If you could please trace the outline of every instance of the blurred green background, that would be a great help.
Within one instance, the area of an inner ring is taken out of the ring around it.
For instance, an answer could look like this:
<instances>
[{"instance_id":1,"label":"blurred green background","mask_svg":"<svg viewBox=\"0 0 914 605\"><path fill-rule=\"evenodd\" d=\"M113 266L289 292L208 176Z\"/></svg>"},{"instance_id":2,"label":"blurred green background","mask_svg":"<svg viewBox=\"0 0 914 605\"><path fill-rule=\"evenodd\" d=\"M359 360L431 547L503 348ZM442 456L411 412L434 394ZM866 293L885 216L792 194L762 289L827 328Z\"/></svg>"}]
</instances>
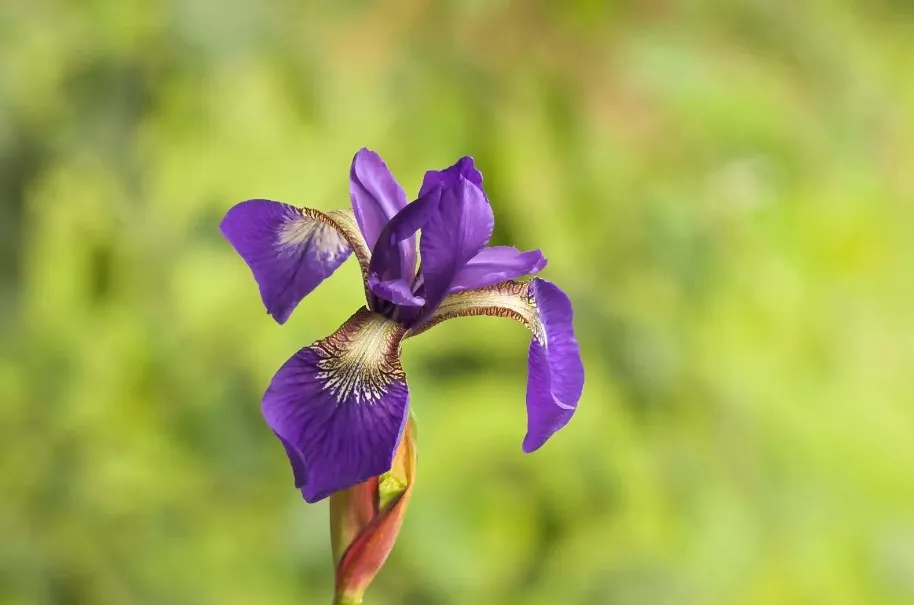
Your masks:
<instances>
[{"instance_id":1,"label":"blurred green background","mask_svg":"<svg viewBox=\"0 0 914 605\"><path fill-rule=\"evenodd\" d=\"M227 207L249 197L266 197L327 210L348 205L348 162L361 145L379 150L411 196L425 171L473 154L485 176L498 221L493 243L542 248L551 261L543 276L564 286L573 300L589 380L573 422L534 455L522 455L527 332L515 323L486 317L449 322L404 346L419 428L419 480L397 548L367 595L366 605L597 605L914 604L914 5L908 1L555 1L275 1L5 0L0 12L0 604L308 605L329 603L332 586L326 503L307 506L293 488L285 455L260 418L259 399L274 371L298 348L330 333L362 303L357 266L351 260L280 328L263 311L252 277L216 228Z\"/></svg>"}]
</instances>

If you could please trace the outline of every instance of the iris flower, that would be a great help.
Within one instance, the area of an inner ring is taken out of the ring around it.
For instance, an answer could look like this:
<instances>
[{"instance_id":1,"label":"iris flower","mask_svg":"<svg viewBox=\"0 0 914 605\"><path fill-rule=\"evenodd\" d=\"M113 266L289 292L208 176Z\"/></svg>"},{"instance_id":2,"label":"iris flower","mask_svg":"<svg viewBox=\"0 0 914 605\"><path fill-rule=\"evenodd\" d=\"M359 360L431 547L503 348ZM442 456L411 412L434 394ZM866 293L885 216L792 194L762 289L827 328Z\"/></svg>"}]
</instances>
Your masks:
<instances>
[{"instance_id":1,"label":"iris flower","mask_svg":"<svg viewBox=\"0 0 914 605\"><path fill-rule=\"evenodd\" d=\"M521 252L512 247L488 246L494 227L493 211L482 187L482 176L468 156L442 171L427 171L416 200L411 203L378 154L364 148L355 154L350 171L351 210L321 211L263 199L248 200L230 208L220 225L221 231L251 269L267 312L282 325L299 303L353 253L359 263L367 303L331 335L299 350L274 376L262 400L263 418L287 451L296 484L306 501L315 502L389 471L409 418L410 394L400 357L401 343L448 319L484 315L512 318L531 330L526 397L527 427L522 450L532 453L571 419L581 395L584 376L569 298L555 284L540 278L521 280L542 270L547 261L539 250Z\"/></svg>"}]
</instances>

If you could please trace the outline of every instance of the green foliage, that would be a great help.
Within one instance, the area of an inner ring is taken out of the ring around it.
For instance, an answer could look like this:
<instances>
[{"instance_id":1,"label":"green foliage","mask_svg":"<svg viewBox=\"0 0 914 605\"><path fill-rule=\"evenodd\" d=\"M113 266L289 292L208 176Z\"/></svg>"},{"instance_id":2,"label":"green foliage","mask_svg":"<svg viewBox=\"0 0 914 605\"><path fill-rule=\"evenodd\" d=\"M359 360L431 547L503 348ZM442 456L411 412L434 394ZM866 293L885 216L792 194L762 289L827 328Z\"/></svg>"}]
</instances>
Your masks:
<instances>
[{"instance_id":1,"label":"green foliage","mask_svg":"<svg viewBox=\"0 0 914 605\"><path fill-rule=\"evenodd\" d=\"M141 1L13 2L0 7L0 604L296 605L331 602L332 576L326 504L307 506L293 489L285 455L259 417L259 399L273 372L298 348L331 332L362 303L357 268L350 262L303 303L284 328L265 315L249 272L216 230L224 210L241 199L260 196L328 210L348 205L348 162L361 145L378 149L411 194L425 169L446 166L463 153L477 157L497 216L495 243L542 248L551 261L543 276L562 284L574 301L588 379L577 417L539 453L522 455L527 334L521 326L487 317L453 321L405 344L404 360L421 429L419 477L398 546L367 596L369 604L866 605L914 603L914 238L914 16L906 2L449 2Z\"/></svg>"}]
</instances>

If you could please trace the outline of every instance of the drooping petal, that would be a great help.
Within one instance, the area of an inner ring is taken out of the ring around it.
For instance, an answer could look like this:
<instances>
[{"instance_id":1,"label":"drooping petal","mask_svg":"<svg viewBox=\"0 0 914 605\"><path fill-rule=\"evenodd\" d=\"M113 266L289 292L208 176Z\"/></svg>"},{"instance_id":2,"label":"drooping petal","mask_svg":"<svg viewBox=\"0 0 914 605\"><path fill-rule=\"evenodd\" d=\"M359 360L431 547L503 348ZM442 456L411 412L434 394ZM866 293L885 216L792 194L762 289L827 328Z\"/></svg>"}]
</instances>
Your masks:
<instances>
[{"instance_id":1,"label":"drooping petal","mask_svg":"<svg viewBox=\"0 0 914 605\"><path fill-rule=\"evenodd\" d=\"M512 318L526 326L533 334L528 356L527 412L528 424L523 446L524 452L531 452L542 446L550 436L567 424L575 411L583 389L584 373L579 347L574 332L572 307L567 295L551 282L535 277L531 282L506 281L489 287L464 291L449 295L426 322L407 331L407 337L414 336L445 320L463 316L486 315Z\"/></svg>"},{"instance_id":2,"label":"drooping petal","mask_svg":"<svg viewBox=\"0 0 914 605\"><path fill-rule=\"evenodd\" d=\"M373 250L381 233L389 221L409 203L406 195L381 158L376 152L364 148L355 153L350 172L350 196L355 217L370 250ZM414 237L404 237L398 244L402 264L411 272L415 270L416 250Z\"/></svg>"},{"instance_id":3,"label":"drooping petal","mask_svg":"<svg viewBox=\"0 0 914 605\"><path fill-rule=\"evenodd\" d=\"M346 489L389 470L407 418L409 396L405 376L399 361L399 346L404 327L364 308L357 312L331 336L301 350L281 367L274 377L263 398L262 410L268 426L301 457L305 473L302 495L309 502L316 502L339 490Z\"/></svg>"},{"instance_id":4,"label":"drooping petal","mask_svg":"<svg viewBox=\"0 0 914 605\"><path fill-rule=\"evenodd\" d=\"M301 300L337 269L354 250L365 275L370 255L349 211L322 212L263 199L253 199L237 204L228 211L220 224L220 230L250 268L259 287L262 300L268 313L280 324L284 323Z\"/></svg>"},{"instance_id":5,"label":"drooping petal","mask_svg":"<svg viewBox=\"0 0 914 605\"><path fill-rule=\"evenodd\" d=\"M482 190L482 176L478 169L475 168L473 157L466 156L461 158L452 166L441 171L431 170L426 172L419 194L420 198L438 186L445 187L455 184L459 177L463 177Z\"/></svg>"},{"instance_id":6,"label":"drooping petal","mask_svg":"<svg viewBox=\"0 0 914 605\"><path fill-rule=\"evenodd\" d=\"M301 453L297 450L287 441L274 431L274 434L281 443L289 459L293 474L294 486L300 490L305 484L307 475L304 459Z\"/></svg>"},{"instance_id":7,"label":"drooping petal","mask_svg":"<svg viewBox=\"0 0 914 605\"><path fill-rule=\"evenodd\" d=\"M567 295L551 282L537 278L530 281L529 290L533 303L539 311L538 316L545 333L544 341L535 338L531 343L528 358L527 412L528 416L528 430L523 443L524 452L532 452L539 448L557 431L566 425L574 413L583 390L584 372L579 346L574 333L572 305Z\"/></svg>"},{"instance_id":8,"label":"drooping petal","mask_svg":"<svg viewBox=\"0 0 914 605\"><path fill-rule=\"evenodd\" d=\"M502 246L485 247L461 269L455 278L449 290L450 293L490 286L500 282L538 273L546 266L547 261L540 250L521 252L512 247Z\"/></svg>"},{"instance_id":9,"label":"drooping petal","mask_svg":"<svg viewBox=\"0 0 914 605\"><path fill-rule=\"evenodd\" d=\"M438 211L425 224L420 238L421 270L425 288L424 293L427 303L425 314L429 315L444 298L461 269L487 245L494 227L494 217L491 207L479 187L462 176L458 176L454 184L442 189Z\"/></svg>"}]
</instances>

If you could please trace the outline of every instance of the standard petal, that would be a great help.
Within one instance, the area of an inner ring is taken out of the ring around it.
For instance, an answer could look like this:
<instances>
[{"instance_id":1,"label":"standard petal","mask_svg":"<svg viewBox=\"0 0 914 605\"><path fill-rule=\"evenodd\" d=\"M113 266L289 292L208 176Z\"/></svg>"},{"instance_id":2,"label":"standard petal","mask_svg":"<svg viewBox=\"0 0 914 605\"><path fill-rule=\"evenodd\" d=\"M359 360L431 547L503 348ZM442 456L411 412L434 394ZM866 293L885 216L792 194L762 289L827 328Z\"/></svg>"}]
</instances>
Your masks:
<instances>
[{"instance_id":1,"label":"standard petal","mask_svg":"<svg viewBox=\"0 0 914 605\"><path fill-rule=\"evenodd\" d=\"M459 272L450 287L449 293L485 287L496 284L500 282L538 273L546 266L547 261L540 250L521 252L512 247L502 246L486 247L469 261Z\"/></svg>"},{"instance_id":2,"label":"standard petal","mask_svg":"<svg viewBox=\"0 0 914 605\"><path fill-rule=\"evenodd\" d=\"M220 230L249 266L259 287L262 300L269 314L280 324L285 322L298 303L341 265L355 248L364 272L367 268L367 255L359 233L347 232L344 222L348 220L344 211L325 213L268 200L256 199L237 204L228 211L220 224Z\"/></svg>"},{"instance_id":3,"label":"standard petal","mask_svg":"<svg viewBox=\"0 0 914 605\"><path fill-rule=\"evenodd\" d=\"M567 295L551 282L535 277L531 282L506 281L489 287L459 292L448 296L429 319L407 332L407 337L414 336L445 320L463 316L486 315L512 318L526 326L533 334L528 357L527 411L528 421L527 432L523 442L524 452L531 452L542 446L551 435L567 424L575 411L583 389L584 373L579 347L574 332L572 307Z\"/></svg>"},{"instance_id":4,"label":"standard petal","mask_svg":"<svg viewBox=\"0 0 914 605\"><path fill-rule=\"evenodd\" d=\"M355 217L369 248L373 250L383 229L391 219L407 205L408 201L406 195L381 158L376 152L364 148L355 153L350 172L350 196ZM401 250L401 256L405 265L410 263L413 271L415 267L415 239L407 236L398 244Z\"/></svg>"},{"instance_id":5,"label":"standard petal","mask_svg":"<svg viewBox=\"0 0 914 605\"><path fill-rule=\"evenodd\" d=\"M475 168L473 157L466 156L461 158L452 166L441 171L431 170L426 172L419 194L420 198L432 190L437 186L446 187L455 184L461 176L469 181L482 190L482 176L478 169Z\"/></svg>"},{"instance_id":6,"label":"standard petal","mask_svg":"<svg viewBox=\"0 0 914 605\"><path fill-rule=\"evenodd\" d=\"M408 205L389 221L382 231L373 249L368 273L377 276L379 281L402 279L412 281L415 273L415 260L403 257L401 243L405 240L413 238L416 232L424 226L437 211L441 198L441 188L436 188Z\"/></svg>"},{"instance_id":7,"label":"standard petal","mask_svg":"<svg viewBox=\"0 0 914 605\"><path fill-rule=\"evenodd\" d=\"M407 418L409 396L405 376L398 357L404 327L362 308L331 336L301 350L281 367L263 397L262 410L268 426L301 457L305 474L302 492L307 502L316 502L339 490L346 489L389 470Z\"/></svg>"},{"instance_id":8,"label":"standard petal","mask_svg":"<svg viewBox=\"0 0 914 605\"><path fill-rule=\"evenodd\" d=\"M420 238L421 268L427 303L425 315L429 315L444 298L460 270L485 247L491 237L494 226L494 217L491 207L479 187L460 175L454 185L442 189L438 211L425 224Z\"/></svg>"}]
</instances>

